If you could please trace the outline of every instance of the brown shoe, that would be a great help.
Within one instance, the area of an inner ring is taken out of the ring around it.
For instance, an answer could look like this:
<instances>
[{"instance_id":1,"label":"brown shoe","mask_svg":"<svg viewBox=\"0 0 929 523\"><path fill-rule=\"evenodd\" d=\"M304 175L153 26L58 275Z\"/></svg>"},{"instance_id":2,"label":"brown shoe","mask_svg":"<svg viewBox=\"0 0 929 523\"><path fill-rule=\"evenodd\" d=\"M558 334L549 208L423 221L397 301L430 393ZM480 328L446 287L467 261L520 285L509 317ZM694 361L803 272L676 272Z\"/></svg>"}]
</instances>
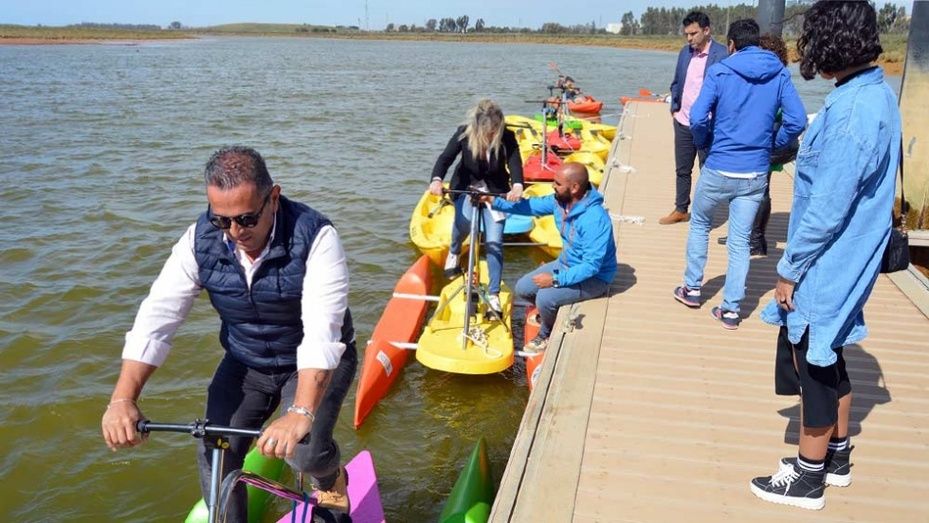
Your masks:
<instances>
[{"instance_id":1,"label":"brown shoe","mask_svg":"<svg viewBox=\"0 0 929 523\"><path fill-rule=\"evenodd\" d=\"M350 502L347 490L348 479L347 472L344 467L340 467L338 475L335 482L330 490L325 491L321 490L316 490L316 500L319 507L340 512L346 515L350 513Z\"/></svg>"},{"instance_id":2,"label":"brown shoe","mask_svg":"<svg viewBox=\"0 0 929 523\"><path fill-rule=\"evenodd\" d=\"M689 221L690 217L690 214L675 210L668 215L659 219L659 224L666 225Z\"/></svg>"}]
</instances>

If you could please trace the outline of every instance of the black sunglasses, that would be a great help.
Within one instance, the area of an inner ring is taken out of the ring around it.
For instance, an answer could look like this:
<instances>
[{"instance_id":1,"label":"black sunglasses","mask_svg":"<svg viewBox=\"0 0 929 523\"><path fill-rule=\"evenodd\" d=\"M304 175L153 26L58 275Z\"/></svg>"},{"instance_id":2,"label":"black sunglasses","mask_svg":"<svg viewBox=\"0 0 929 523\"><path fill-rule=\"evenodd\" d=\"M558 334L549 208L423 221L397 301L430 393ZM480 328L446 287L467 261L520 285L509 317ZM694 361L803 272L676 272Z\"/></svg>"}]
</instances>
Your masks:
<instances>
[{"instance_id":1,"label":"black sunglasses","mask_svg":"<svg viewBox=\"0 0 929 523\"><path fill-rule=\"evenodd\" d=\"M261 206L257 212L251 213L244 213L240 215L232 217L221 216L213 214L208 205L208 218L211 224L216 228L224 230L229 229L234 221L241 227L246 228L252 228L257 225L264 209L270 197L270 192L265 198Z\"/></svg>"}]
</instances>

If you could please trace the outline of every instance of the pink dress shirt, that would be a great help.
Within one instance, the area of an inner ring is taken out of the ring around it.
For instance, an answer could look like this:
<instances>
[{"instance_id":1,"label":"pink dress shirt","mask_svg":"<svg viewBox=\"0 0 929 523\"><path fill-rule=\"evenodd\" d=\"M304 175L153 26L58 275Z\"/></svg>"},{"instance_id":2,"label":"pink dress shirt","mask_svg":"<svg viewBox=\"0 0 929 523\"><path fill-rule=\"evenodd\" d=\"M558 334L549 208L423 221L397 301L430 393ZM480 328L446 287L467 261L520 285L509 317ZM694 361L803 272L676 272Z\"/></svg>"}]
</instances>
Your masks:
<instances>
[{"instance_id":1,"label":"pink dress shirt","mask_svg":"<svg viewBox=\"0 0 929 523\"><path fill-rule=\"evenodd\" d=\"M696 100L700 92L703 83L710 45L706 45L703 51L692 51L692 56L688 66L682 93L681 107L679 111L672 116L681 124L689 127L690 122L689 117L691 107Z\"/></svg>"}]
</instances>

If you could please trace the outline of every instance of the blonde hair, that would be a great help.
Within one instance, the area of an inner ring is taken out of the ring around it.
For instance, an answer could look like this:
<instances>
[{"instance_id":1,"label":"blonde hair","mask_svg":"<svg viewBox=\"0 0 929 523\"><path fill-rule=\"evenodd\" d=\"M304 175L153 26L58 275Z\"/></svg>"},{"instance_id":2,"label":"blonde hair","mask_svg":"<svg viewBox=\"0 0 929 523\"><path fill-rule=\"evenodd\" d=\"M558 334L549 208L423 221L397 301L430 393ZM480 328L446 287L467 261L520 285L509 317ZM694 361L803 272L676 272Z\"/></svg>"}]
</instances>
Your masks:
<instances>
[{"instance_id":1,"label":"blonde hair","mask_svg":"<svg viewBox=\"0 0 929 523\"><path fill-rule=\"evenodd\" d=\"M499 151L504 127L504 115L498 104L490 99L482 99L468 112L464 123L465 127L461 140L466 140L469 148L475 160L485 157L489 151L496 155ZM492 133L492 137L487 137Z\"/></svg>"}]
</instances>

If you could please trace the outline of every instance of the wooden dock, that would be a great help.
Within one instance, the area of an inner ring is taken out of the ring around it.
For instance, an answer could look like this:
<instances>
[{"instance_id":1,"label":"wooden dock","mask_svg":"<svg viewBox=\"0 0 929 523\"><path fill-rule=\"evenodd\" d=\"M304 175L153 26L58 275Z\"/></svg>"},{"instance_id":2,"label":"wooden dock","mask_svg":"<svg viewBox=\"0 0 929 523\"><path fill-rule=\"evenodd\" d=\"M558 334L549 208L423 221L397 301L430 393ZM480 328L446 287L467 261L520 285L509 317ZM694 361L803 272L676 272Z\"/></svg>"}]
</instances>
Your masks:
<instances>
[{"instance_id":1,"label":"wooden dock","mask_svg":"<svg viewBox=\"0 0 929 523\"><path fill-rule=\"evenodd\" d=\"M708 312L720 302L727 257L723 241L727 228L724 208L713 222L702 309L690 310L673 301L672 289L682 281L687 224L660 226L657 219L672 209L674 188L672 126L666 104L634 103L627 108L614 143L603 191L614 222L620 268L609 297L562 309L540 377L527 406L492 510L491 521L540 522L788 521L929 521L929 296L924 280L909 272L880 277L865 312L871 334L863 343L845 349L853 390L851 438L854 483L848 488L827 487L825 510L817 512L766 503L753 496L748 486L751 477L775 473L779 458L796 454L799 409L796 398L775 396L773 388L773 359L777 328L763 323L758 316L773 295L777 262L784 248L792 188L791 172L774 174L772 185L773 210L768 233L769 255L752 259L741 327L727 332Z\"/></svg>"}]
</instances>

